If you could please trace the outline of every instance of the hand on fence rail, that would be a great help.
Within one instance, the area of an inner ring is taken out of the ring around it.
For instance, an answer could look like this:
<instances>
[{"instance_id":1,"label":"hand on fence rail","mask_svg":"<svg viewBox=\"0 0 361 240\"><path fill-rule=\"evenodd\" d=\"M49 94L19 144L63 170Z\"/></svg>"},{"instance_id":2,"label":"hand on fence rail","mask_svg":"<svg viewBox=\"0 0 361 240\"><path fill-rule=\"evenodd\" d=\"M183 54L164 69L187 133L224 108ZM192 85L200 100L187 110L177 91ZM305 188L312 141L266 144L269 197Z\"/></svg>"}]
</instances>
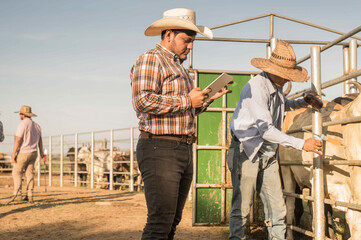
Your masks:
<instances>
[{"instance_id":1,"label":"hand on fence rail","mask_svg":"<svg viewBox=\"0 0 361 240\"><path fill-rule=\"evenodd\" d=\"M302 150L309 151L316 153L320 155L322 155L322 142L318 140L317 141L314 137L312 138L306 139Z\"/></svg>"}]
</instances>

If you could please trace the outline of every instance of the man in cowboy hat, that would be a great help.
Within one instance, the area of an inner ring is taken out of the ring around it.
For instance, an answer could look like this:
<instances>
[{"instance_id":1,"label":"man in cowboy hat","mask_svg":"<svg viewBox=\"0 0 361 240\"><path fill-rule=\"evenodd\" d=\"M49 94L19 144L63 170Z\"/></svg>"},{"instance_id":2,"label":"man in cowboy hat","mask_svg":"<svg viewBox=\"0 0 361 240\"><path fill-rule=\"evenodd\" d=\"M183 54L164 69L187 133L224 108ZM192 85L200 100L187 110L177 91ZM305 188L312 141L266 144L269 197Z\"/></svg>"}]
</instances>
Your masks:
<instances>
[{"instance_id":1,"label":"man in cowboy hat","mask_svg":"<svg viewBox=\"0 0 361 240\"><path fill-rule=\"evenodd\" d=\"M284 239L286 227L285 222L286 209L283 197L279 172L279 167L276 157L278 144L295 148L300 150L311 151L319 154L323 143L313 138L305 140L289 136L280 131L283 121L284 111L291 110L307 106L305 99L289 100L283 95L282 88L287 81L302 82L309 80L306 69L296 66L296 56L290 44L280 40L271 55L270 59L253 58L250 64L264 71L250 79L248 83L243 87L238 104L231 119L230 126L233 138L227 156L227 161L231 174L233 190L232 205L230 217L230 232L229 239L246 239L245 232L245 227L252 203L255 189L259 193L264 205L265 215L265 222L268 229L269 239Z\"/></svg>"},{"instance_id":2,"label":"man in cowboy hat","mask_svg":"<svg viewBox=\"0 0 361 240\"><path fill-rule=\"evenodd\" d=\"M41 159L43 156L43 148L41 134L41 129L39 125L33 121L32 121L31 117L36 117L37 115L33 114L30 106L23 105L19 111L14 113L19 113L22 121L18 126L16 133L12 157L13 168L12 173L14 184L14 199L22 194L22 187L21 183L23 170L25 170L25 172L27 183L27 192L23 200L33 202L34 174L33 172L34 168L34 164L36 160L38 155L37 150L39 148Z\"/></svg>"},{"instance_id":3,"label":"man in cowboy hat","mask_svg":"<svg viewBox=\"0 0 361 240\"><path fill-rule=\"evenodd\" d=\"M192 150L192 144L195 140L195 116L205 110L213 100L229 92L224 88L210 99L209 103L204 101L210 90L202 90L193 86L193 82L182 64L192 47L196 32L212 39L212 31L206 27L195 25L195 11L179 8L165 11L162 18L149 26L145 31L145 36L152 36L161 35L161 41L155 48L141 55L136 61L131 70L131 80L133 99L133 105L139 119L139 129L141 133L137 146L137 159L144 183L148 214L147 222L143 232L142 239L173 239L176 227L180 222L184 206L190 187L193 173Z\"/></svg>"}]
</instances>

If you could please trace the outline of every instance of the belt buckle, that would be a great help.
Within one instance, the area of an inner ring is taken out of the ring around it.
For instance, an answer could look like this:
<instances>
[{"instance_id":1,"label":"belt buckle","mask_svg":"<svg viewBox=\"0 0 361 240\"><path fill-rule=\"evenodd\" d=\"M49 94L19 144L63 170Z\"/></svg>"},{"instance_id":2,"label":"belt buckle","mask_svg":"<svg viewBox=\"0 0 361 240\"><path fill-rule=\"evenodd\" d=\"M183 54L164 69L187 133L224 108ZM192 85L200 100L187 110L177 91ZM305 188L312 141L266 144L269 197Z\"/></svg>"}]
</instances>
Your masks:
<instances>
[{"instance_id":1,"label":"belt buckle","mask_svg":"<svg viewBox=\"0 0 361 240\"><path fill-rule=\"evenodd\" d=\"M187 144L193 144L195 141L194 142L195 138L195 137L191 135L192 136L187 136L186 141Z\"/></svg>"}]
</instances>

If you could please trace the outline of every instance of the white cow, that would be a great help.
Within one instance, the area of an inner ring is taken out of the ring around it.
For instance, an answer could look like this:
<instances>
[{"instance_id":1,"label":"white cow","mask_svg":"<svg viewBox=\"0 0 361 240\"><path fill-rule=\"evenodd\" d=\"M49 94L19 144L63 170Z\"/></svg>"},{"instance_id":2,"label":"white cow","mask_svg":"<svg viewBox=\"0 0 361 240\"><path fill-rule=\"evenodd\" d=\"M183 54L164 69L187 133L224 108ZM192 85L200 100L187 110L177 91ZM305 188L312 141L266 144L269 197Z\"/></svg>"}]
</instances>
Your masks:
<instances>
[{"instance_id":1,"label":"white cow","mask_svg":"<svg viewBox=\"0 0 361 240\"><path fill-rule=\"evenodd\" d=\"M344 165L324 165L325 197L333 200L361 204L361 167L355 166L355 167ZM361 160L361 143L360 139L361 133L361 123L353 123L355 124L339 125L332 126L322 129L332 141L328 141L323 145L324 160ZM286 192L295 192L296 182L302 188L312 188L312 170L309 166L294 165L290 166L284 165L281 167L284 186ZM325 107L321 110L323 122L358 116L361 116L361 94L356 99L344 106L340 105L335 102L324 102ZM284 123L283 130L295 129L312 123L312 108L306 108L287 113ZM280 146L279 153L280 162L293 161L305 161L312 162L314 153L301 151ZM361 213L354 210L338 207L346 212L346 220L349 225L352 239L361 239ZM294 198L286 197L287 215L286 220L287 224L292 224L294 212ZM293 136L306 139L311 137L311 133L300 132L292 134ZM291 231L287 229L287 239L293 239ZM359 91L361 91L361 85L357 84Z\"/></svg>"},{"instance_id":2,"label":"white cow","mask_svg":"<svg viewBox=\"0 0 361 240\"><path fill-rule=\"evenodd\" d=\"M130 164L124 161L129 161L129 155L125 152L117 151L113 151L113 167L111 164L111 157L109 149L103 149L99 150L94 150L94 175L96 182L96 187L100 188L105 181L109 182L109 174L111 167L113 168L113 172L123 172L120 174L114 173L113 177L113 181L117 183L125 182L126 176L130 177L126 173L130 172ZM78 152L78 163L85 163L88 174L91 172L91 147L81 147ZM133 172L135 177L140 177L138 171L138 167L134 165ZM119 188L116 184L115 189Z\"/></svg>"},{"instance_id":3,"label":"white cow","mask_svg":"<svg viewBox=\"0 0 361 240\"><path fill-rule=\"evenodd\" d=\"M102 186L104 174L105 171L108 171L108 163L107 159L111 151L107 150L95 150L94 153L94 176L96 183L96 188L100 188ZM89 147L84 146L79 149L78 154L78 162L85 163L86 165L87 172L90 173L91 171L91 148Z\"/></svg>"}]
</instances>

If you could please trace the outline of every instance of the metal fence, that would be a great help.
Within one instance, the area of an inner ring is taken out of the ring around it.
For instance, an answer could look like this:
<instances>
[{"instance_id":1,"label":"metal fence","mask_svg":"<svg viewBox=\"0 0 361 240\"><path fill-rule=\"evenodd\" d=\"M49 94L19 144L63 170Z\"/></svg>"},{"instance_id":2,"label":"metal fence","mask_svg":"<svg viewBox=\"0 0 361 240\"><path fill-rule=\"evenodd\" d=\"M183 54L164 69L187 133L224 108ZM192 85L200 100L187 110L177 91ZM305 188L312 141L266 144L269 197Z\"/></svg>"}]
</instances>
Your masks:
<instances>
[{"instance_id":1,"label":"metal fence","mask_svg":"<svg viewBox=\"0 0 361 240\"><path fill-rule=\"evenodd\" d=\"M134 128L113 129L107 130L77 133L43 137L44 150L47 152L46 161L38 158L35 167L35 181L38 186L46 185L51 186L70 186L89 185L90 188L99 187L107 188L111 190L122 187L127 187L129 191L140 190L142 186L140 174L135 159L135 151L134 147L139 135L138 128ZM6 135L5 142L1 143L0 174L0 178L11 178L10 172L12 171L11 160L11 152L14 136L12 135ZM96 152L105 152L108 159L102 159L104 165L99 167L105 167L102 169L103 177L108 175L107 179L102 178L101 186L96 185L94 168L96 163ZM90 150L90 160L87 169L79 169L78 152L83 146ZM115 171L114 164L120 166L127 166L124 171ZM121 156L121 160L113 159L117 156ZM86 180L78 178L81 176L86 176ZM121 181L114 181L120 177ZM103 161L107 161L108 165Z\"/></svg>"},{"instance_id":2,"label":"metal fence","mask_svg":"<svg viewBox=\"0 0 361 240\"><path fill-rule=\"evenodd\" d=\"M321 89L329 87L344 82L344 94L356 93L356 88L349 84L350 81L356 81L356 77L361 76L361 69L357 69L357 49L361 44L355 40L361 40L361 38L353 36L361 31L361 25L347 33L345 33L310 23L291 18L276 14L266 14L262 15L212 27L209 29L216 29L266 17L270 17L270 32L269 39L219 38L208 39L203 37L197 37L195 40L208 41L263 43L267 43L267 56L269 57L278 40L274 37L274 18L276 17L335 33L342 36L330 42L326 41L284 40L292 44L306 44L323 45L322 47L318 46L311 47L310 54L300 59L297 64L301 63L311 58L311 73L312 79L311 88L308 88L291 95L287 98L293 99L299 97L306 91L313 90L321 95ZM325 234L325 230L324 203L332 204L336 206L343 206L357 211L361 211L361 206L356 204L334 201L325 198L323 184L323 165L340 165L361 166L360 160L339 161L335 160L324 161L321 157L315 155L312 163L301 163L303 165L312 165L314 169L313 182L313 187L314 197L310 197L298 194L288 193L284 194L289 197L296 197L313 201L315 209L314 216L315 227L313 232L302 229L295 226L289 226L292 230L303 233L309 236L313 237L317 240L326 239ZM344 66L344 74L339 77L323 83L321 83L321 72L320 53L336 45L343 47ZM315 111L313 114L313 125L303 127L295 131L313 130L313 134L322 134L322 127L340 124L360 123L361 117L357 117L330 122L322 123L322 118L319 112ZM189 65L190 70L193 70L193 60L191 54ZM297 162L293 161L294 162L280 163L286 165L301 164ZM353 38L348 42L341 42L349 38ZM226 70L222 72L230 72Z\"/></svg>"}]
</instances>

